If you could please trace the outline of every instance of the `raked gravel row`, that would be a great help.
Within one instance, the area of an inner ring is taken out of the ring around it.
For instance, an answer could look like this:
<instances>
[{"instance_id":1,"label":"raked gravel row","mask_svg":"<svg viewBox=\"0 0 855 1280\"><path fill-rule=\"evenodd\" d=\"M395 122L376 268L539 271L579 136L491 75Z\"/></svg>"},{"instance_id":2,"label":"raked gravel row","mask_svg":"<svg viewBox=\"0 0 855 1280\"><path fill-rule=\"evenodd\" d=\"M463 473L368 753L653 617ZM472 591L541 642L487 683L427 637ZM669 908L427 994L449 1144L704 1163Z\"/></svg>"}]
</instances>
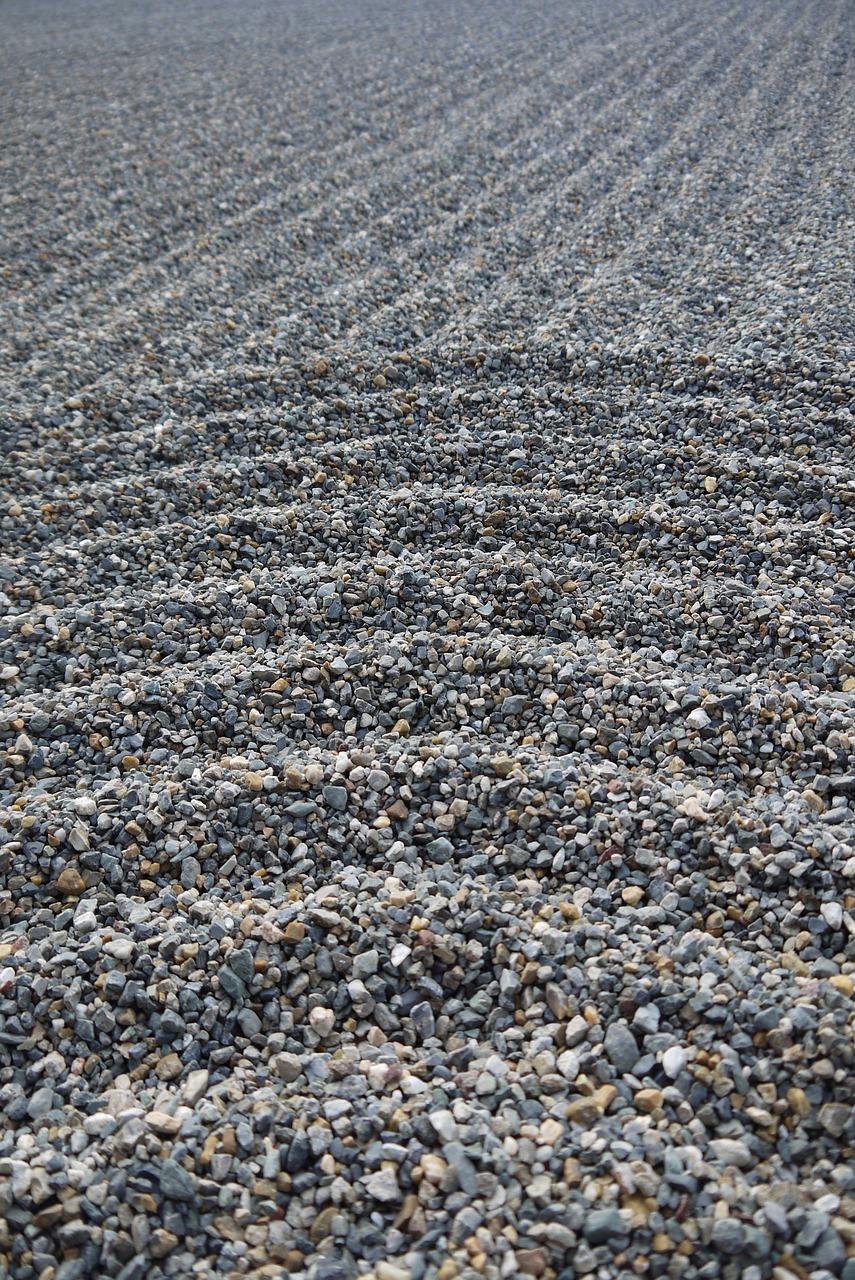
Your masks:
<instances>
[{"instance_id":1,"label":"raked gravel row","mask_svg":"<svg viewBox=\"0 0 855 1280\"><path fill-rule=\"evenodd\" d=\"M855 1280L855 475L853 463L855 109L852 0L613 0L180 0L6 0L0 9L0 1202L0 1276L24 1280L304 1277L308 1280Z\"/></svg>"}]
</instances>

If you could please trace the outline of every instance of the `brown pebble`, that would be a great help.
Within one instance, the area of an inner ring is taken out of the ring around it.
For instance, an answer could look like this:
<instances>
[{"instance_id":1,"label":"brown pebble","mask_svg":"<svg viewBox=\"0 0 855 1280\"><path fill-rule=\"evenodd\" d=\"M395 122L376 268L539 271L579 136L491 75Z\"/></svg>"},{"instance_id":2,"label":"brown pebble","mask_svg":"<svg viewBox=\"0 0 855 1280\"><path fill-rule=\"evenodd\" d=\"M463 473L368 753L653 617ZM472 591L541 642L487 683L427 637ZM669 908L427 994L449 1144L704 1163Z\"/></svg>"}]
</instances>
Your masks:
<instances>
[{"instance_id":1,"label":"brown pebble","mask_svg":"<svg viewBox=\"0 0 855 1280\"><path fill-rule=\"evenodd\" d=\"M80 896L86 888L85 882L77 868L68 866L62 870L57 879L57 888L59 892L67 896Z\"/></svg>"}]
</instances>

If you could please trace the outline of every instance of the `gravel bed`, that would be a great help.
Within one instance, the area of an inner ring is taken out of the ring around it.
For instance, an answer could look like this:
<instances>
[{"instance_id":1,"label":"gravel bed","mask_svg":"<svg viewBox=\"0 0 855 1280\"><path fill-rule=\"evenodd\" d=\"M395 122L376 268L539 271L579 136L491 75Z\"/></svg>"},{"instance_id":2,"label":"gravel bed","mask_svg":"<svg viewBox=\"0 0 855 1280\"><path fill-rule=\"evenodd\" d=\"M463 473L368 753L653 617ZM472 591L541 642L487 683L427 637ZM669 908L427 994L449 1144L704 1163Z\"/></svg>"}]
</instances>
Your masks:
<instances>
[{"instance_id":1,"label":"gravel bed","mask_svg":"<svg viewBox=\"0 0 855 1280\"><path fill-rule=\"evenodd\" d=\"M0 920L0 1278L35 1280L301 1277L305 1280L855 1280L855 620L853 0L728 0L717 10L685 0L286 0L5 1L0 10Z\"/></svg>"}]
</instances>

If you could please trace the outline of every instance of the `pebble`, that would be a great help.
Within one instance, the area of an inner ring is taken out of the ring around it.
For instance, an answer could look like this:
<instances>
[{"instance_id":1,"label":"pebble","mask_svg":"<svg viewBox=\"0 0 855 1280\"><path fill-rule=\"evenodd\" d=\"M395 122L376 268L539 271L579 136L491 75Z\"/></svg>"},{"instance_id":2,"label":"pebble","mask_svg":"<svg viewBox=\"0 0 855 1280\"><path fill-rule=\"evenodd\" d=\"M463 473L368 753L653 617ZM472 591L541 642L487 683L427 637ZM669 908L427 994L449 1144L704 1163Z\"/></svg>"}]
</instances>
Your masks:
<instances>
[{"instance_id":1,"label":"pebble","mask_svg":"<svg viewBox=\"0 0 855 1280\"><path fill-rule=\"evenodd\" d=\"M588 1213L583 1225L583 1230L586 1240L593 1245L600 1245L626 1234L626 1227L617 1209L612 1209L593 1210Z\"/></svg>"},{"instance_id":2,"label":"pebble","mask_svg":"<svg viewBox=\"0 0 855 1280\"><path fill-rule=\"evenodd\" d=\"M663 1053L662 1066L666 1075L670 1080L675 1080L685 1068L688 1058L686 1051L679 1045L672 1045Z\"/></svg>"},{"instance_id":3,"label":"pebble","mask_svg":"<svg viewBox=\"0 0 855 1280\"><path fill-rule=\"evenodd\" d=\"M611 1063L620 1074L624 1075L632 1072L641 1054L635 1037L623 1022L614 1022L607 1029L604 1040L604 1050Z\"/></svg>"},{"instance_id":4,"label":"pebble","mask_svg":"<svg viewBox=\"0 0 855 1280\"><path fill-rule=\"evenodd\" d=\"M716 1250L728 1255L739 1254L743 1249L745 1242L745 1227L740 1221L730 1217L726 1217L714 1221L712 1229L711 1242Z\"/></svg>"}]
</instances>

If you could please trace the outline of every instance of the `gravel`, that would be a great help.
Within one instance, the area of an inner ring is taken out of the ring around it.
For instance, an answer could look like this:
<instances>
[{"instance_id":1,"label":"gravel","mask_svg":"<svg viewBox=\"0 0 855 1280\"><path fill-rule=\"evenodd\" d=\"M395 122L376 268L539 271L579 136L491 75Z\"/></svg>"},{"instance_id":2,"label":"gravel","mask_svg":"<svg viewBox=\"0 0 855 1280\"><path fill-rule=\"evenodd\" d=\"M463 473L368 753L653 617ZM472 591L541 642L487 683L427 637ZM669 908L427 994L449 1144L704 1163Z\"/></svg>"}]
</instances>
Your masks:
<instances>
[{"instance_id":1,"label":"gravel","mask_svg":"<svg viewBox=\"0 0 855 1280\"><path fill-rule=\"evenodd\" d=\"M0 329L0 1274L19 1280L303 1277L307 1280L577 1280L853 1280L855 1273L855 647L853 643L853 2L695 4L540 0L375 0L119 5L116 0L7 0L0 11L3 260Z\"/></svg>"}]
</instances>

